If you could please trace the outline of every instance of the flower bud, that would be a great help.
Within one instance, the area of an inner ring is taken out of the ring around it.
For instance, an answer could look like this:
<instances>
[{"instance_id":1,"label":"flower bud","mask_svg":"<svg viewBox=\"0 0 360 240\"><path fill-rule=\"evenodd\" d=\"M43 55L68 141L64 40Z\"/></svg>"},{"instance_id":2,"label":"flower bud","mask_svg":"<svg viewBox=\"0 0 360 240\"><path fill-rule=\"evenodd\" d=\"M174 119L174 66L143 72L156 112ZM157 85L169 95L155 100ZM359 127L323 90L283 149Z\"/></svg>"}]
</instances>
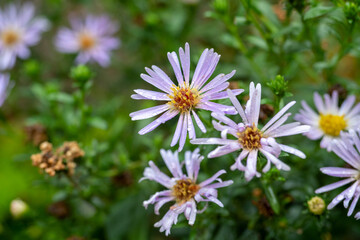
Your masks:
<instances>
[{"instance_id":1,"label":"flower bud","mask_svg":"<svg viewBox=\"0 0 360 240\"><path fill-rule=\"evenodd\" d=\"M91 79L93 74L92 73L91 71L87 66L83 65L79 65L77 66L72 68L70 73L70 77L76 81L79 85L84 86L86 82L87 82Z\"/></svg>"},{"instance_id":2,"label":"flower bud","mask_svg":"<svg viewBox=\"0 0 360 240\"><path fill-rule=\"evenodd\" d=\"M22 217L28 210L28 205L23 201L19 199L13 199L15 200L11 201L10 207L10 211L13 217L17 219Z\"/></svg>"},{"instance_id":3,"label":"flower bud","mask_svg":"<svg viewBox=\"0 0 360 240\"><path fill-rule=\"evenodd\" d=\"M315 215L320 215L324 212L326 205L323 199L317 196L313 197L309 200L307 202L309 210L309 211Z\"/></svg>"}]
</instances>

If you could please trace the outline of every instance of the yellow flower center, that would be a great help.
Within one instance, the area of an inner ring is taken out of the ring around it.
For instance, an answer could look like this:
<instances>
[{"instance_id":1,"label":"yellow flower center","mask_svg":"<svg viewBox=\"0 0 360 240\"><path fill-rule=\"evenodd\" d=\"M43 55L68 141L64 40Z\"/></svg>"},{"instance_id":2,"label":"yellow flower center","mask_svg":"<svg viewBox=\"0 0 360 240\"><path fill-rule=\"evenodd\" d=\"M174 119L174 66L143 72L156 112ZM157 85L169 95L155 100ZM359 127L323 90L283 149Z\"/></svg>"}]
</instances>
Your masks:
<instances>
[{"instance_id":1,"label":"yellow flower center","mask_svg":"<svg viewBox=\"0 0 360 240\"><path fill-rule=\"evenodd\" d=\"M4 45L9 47L14 45L20 40L20 36L19 33L13 30L6 30L1 33L1 39Z\"/></svg>"},{"instance_id":2,"label":"yellow flower center","mask_svg":"<svg viewBox=\"0 0 360 240\"><path fill-rule=\"evenodd\" d=\"M319 127L323 130L325 134L333 136L339 136L341 131L345 129L347 127L347 123L343 116L341 116L329 114L324 115L320 114Z\"/></svg>"},{"instance_id":3,"label":"yellow flower center","mask_svg":"<svg viewBox=\"0 0 360 240\"><path fill-rule=\"evenodd\" d=\"M252 126L248 126L244 131L240 132L237 133L238 137L238 140L243 147L244 148L249 151L260 148L261 146L260 139L261 141L262 136L262 132L254 125Z\"/></svg>"},{"instance_id":4,"label":"yellow flower center","mask_svg":"<svg viewBox=\"0 0 360 240\"><path fill-rule=\"evenodd\" d=\"M94 47L96 43L96 39L88 33L81 33L79 37L79 42L81 50L85 50L85 51L90 49Z\"/></svg>"},{"instance_id":5,"label":"yellow flower center","mask_svg":"<svg viewBox=\"0 0 360 240\"><path fill-rule=\"evenodd\" d=\"M195 183L190 179L184 179L180 180L177 180L175 185L173 186L172 191L172 195L176 198L176 202L181 205L182 204L188 201L194 197L200 188L200 186Z\"/></svg>"},{"instance_id":6,"label":"yellow flower center","mask_svg":"<svg viewBox=\"0 0 360 240\"><path fill-rule=\"evenodd\" d=\"M189 87L185 86L185 87L174 86L170 89L174 92L173 93L168 95L171 100L168 104L169 104L175 109L181 112L181 113L190 111L191 110L198 104L200 100L200 96L197 89L192 89Z\"/></svg>"}]
</instances>

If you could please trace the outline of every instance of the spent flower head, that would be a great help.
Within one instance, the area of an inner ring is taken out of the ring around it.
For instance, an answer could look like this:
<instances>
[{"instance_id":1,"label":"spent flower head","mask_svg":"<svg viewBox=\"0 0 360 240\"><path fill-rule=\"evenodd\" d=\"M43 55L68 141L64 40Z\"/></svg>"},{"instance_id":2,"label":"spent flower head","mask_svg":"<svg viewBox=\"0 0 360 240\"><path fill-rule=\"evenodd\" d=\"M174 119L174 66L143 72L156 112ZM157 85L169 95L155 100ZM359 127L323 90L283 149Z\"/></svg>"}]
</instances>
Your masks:
<instances>
[{"instance_id":1,"label":"spent flower head","mask_svg":"<svg viewBox=\"0 0 360 240\"><path fill-rule=\"evenodd\" d=\"M91 61L94 61L104 67L108 66L110 63L111 52L119 47L120 42L114 35L118 30L118 25L111 21L108 16L104 15L100 16L94 16L90 15L85 17L85 19L75 18L70 18L70 22L71 28L62 28L59 30L55 40L55 44L58 50L59 51L65 53L79 53L76 59L76 63L80 64L84 64Z\"/></svg>"},{"instance_id":2,"label":"spent flower head","mask_svg":"<svg viewBox=\"0 0 360 240\"><path fill-rule=\"evenodd\" d=\"M9 69L13 67L16 61L16 58L27 59L30 55L30 51L28 47L36 45L40 40L41 34L49 28L49 22L44 18L34 17L35 9L34 5L28 2L21 5L12 3L8 5L2 10L0 10L0 70Z\"/></svg>"},{"instance_id":3,"label":"spent flower head","mask_svg":"<svg viewBox=\"0 0 360 240\"><path fill-rule=\"evenodd\" d=\"M161 90L161 92L139 89L134 90L136 94L130 96L134 99L164 101L167 103L135 112L130 114L131 120L137 120L150 118L162 114L162 115L139 131L140 136L149 132L156 128L161 124L179 115L177 126L171 144L172 147L179 142L179 151L181 151L185 143L188 132L190 140L196 138L193 118L201 131L205 133L206 129L196 112L197 109L201 109L219 113L235 114L236 112L234 107L212 102L212 100L224 99L228 97L225 90L229 85L228 80L235 74L235 70L226 75L221 73L206 84L215 69L220 57L213 49L205 49L202 54L198 63L191 81L190 80L190 48L188 43L185 43L185 49L179 48L180 63L176 52L168 53L168 58L176 75L177 84L168 77L168 75L156 66L152 66L152 69L144 68L148 74L141 74L141 77L147 82ZM236 95L240 94L243 90L238 89L231 92Z\"/></svg>"},{"instance_id":4,"label":"spent flower head","mask_svg":"<svg viewBox=\"0 0 360 240\"><path fill-rule=\"evenodd\" d=\"M317 109L318 113L312 110L305 101L302 101L303 110L302 108L299 113L295 115L294 119L304 124L310 125L311 127L310 131L304 134L310 139L313 140L322 139L320 144L321 148L325 148L331 152L334 139L340 139L340 132L352 129L359 127L360 117L360 102L353 108L356 98L354 95L347 97L340 107L338 105L338 92L334 90L331 97L328 93L324 95L325 103L321 97L316 91L314 94L314 102Z\"/></svg>"},{"instance_id":5,"label":"spent flower head","mask_svg":"<svg viewBox=\"0 0 360 240\"><path fill-rule=\"evenodd\" d=\"M295 101L290 102L284 107L271 119L261 129L258 125L260 109L261 95L261 84L255 86L253 82L250 85L250 97L246 104L245 111L242 107L232 92L228 90L229 97L236 109L242 119L242 123L236 123L225 115L213 112L211 116L221 122L212 121L216 130L221 131L221 138L208 138L191 140L192 144L216 144L221 146L209 153L208 158L218 157L235 151L242 150L236 160L235 164L231 166L231 170L236 170L245 171L245 178L249 181L255 176L259 177L261 175L257 170L257 165L258 153L261 152L267 160L267 163L261 171L265 172L269 171L272 163L279 169L286 170L290 170L290 167L278 159L281 151L287 152L305 159L305 154L298 150L292 147L278 143L275 138L289 136L301 133L307 132L310 127L296 122L284 124L291 114L286 112L289 108L295 104ZM242 160L247 158L247 163L245 167L242 163ZM227 139L228 134L232 135L236 139Z\"/></svg>"},{"instance_id":6,"label":"spent flower head","mask_svg":"<svg viewBox=\"0 0 360 240\"><path fill-rule=\"evenodd\" d=\"M64 144L53 152L53 147L51 143L47 142L43 142L40 146L41 153L31 155L31 158L33 165L38 167L51 176L55 176L56 172L64 170L68 170L67 171L69 175L73 175L76 165L74 161L76 158L83 157L85 154L83 150L79 146L77 142L71 141L73 142L64 142Z\"/></svg>"},{"instance_id":7,"label":"spent flower head","mask_svg":"<svg viewBox=\"0 0 360 240\"><path fill-rule=\"evenodd\" d=\"M342 201L344 201L343 203L345 208L349 207L348 216L352 214L359 199L360 195L360 137L359 139L360 130L351 130L347 133L341 132L341 139L334 140L333 149L334 153L340 157L344 161L351 166L351 168L333 167L324 167L320 169L324 174L335 177L340 177L344 179L317 189L315 193L319 194L325 192L327 192L351 183L351 186L347 188L335 197L328 206L327 208L331 209L335 206ZM360 212L355 214L355 218L360 219ZM352 199L350 207L349 206Z\"/></svg>"},{"instance_id":8,"label":"spent flower head","mask_svg":"<svg viewBox=\"0 0 360 240\"><path fill-rule=\"evenodd\" d=\"M198 184L197 180L201 162L203 158L199 153L199 148L192 152L189 151L185 152L185 159L183 163L180 163L177 152L166 151L162 149L160 152L165 163L172 175L172 177L170 177L159 170L157 166L151 161L149 163L149 167L146 168L144 172L144 177L140 181L147 179L156 181L168 189L156 193L148 200L143 203L144 207L146 208L151 204L155 204L154 212L158 214L161 207L168 202L174 202L162 219L153 226L159 227L161 232L165 231L165 234L168 235L173 224L177 223L178 216L183 213L191 226L194 224L197 214L202 212L206 209L207 205L200 211L197 208L197 203L202 202L213 202L222 207L224 206L217 197L217 188L225 187L230 185L234 182L231 180L227 181L223 181L217 177L227 172L224 170L220 170L210 178ZM186 169L186 174L183 173L182 168L184 164Z\"/></svg>"}]
</instances>

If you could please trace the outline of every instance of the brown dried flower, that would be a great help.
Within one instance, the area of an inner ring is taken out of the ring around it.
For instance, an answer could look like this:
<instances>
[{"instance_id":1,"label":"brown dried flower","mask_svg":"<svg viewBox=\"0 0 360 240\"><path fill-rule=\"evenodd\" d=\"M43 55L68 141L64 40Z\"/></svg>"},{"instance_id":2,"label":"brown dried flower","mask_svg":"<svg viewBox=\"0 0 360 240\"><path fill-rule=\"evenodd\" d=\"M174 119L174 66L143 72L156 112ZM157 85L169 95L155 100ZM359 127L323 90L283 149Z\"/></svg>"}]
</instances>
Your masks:
<instances>
[{"instance_id":1,"label":"brown dried flower","mask_svg":"<svg viewBox=\"0 0 360 240\"><path fill-rule=\"evenodd\" d=\"M48 142L43 142L40 146L41 153L31 155L31 158L33 165L38 167L44 171L51 176L55 175L57 171L67 170L69 175L73 175L76 164L74 161L74 159L84 156L84 151L79 147L77 142L71 141L73 142L64 142L62 146L60 147L54 152L52 144Z\"/></svg>"}]
</instances>

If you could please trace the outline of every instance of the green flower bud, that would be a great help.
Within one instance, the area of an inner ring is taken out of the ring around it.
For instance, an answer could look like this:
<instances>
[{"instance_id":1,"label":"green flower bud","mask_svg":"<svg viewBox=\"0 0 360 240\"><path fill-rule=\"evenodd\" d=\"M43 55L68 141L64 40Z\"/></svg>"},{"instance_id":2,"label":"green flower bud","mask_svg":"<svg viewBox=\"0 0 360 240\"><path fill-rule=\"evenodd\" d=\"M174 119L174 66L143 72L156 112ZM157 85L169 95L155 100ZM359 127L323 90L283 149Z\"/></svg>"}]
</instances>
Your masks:
<instances>
[{"instance_id":1,"label":"green flower bud","mask_svg":"<svg viewBox=\"0 0 360 240\"><path fill-rule=\"evenodd\" d=\"M76 81L79 85L85 85L85 83L89 81L92 78L93 74L89 68L87 66L83 65L79 65L77 66L72 68L70 73L70 77Z\"/></svg>"},{"instance_id":2,"label":"green flower bud","mask_svg":"<svg viewBox=\"0 0 360 240\"><path fill-rule=\"evenodd\" d=\"M34 60L28 60L30 61L26 61L24 65L24 71L26 74L27 75L31 77L38 76L40 72L40 65L38 61Z\"/></svg>"},{"instance_id":3,"label":"green flower bud","mask_svg":"<svg viewBox=\"0 0 360 240\"><path fill-rule=\"evenodd\" d=\"M281 98L285 96L287 88L288 88L288 82L286 81L285 80L283 76L279 75L278 74L275 78L275 79L270 80L267 84L275 95Z\"/></svg>"},{"instance_id":4,"label":"green flower bud","mask_svg":"<svg viewBox=\"0 0 360 240\"><path fill-rule=\"evenodd\" d=\"M358 19L359 7L357 3L351 2L346 2L343 8L344 13L350 24L351 23L352 23Z\"/></svg>"},{"instance_id":5,"label":"green flower bud","mask_svg":"<svg viewBox=\"0 0 360 240\"><path fill-rule=\"evenodd\" d=\"M226 0L214 0L213 3L213 7L216 12L222 13L226 13L228 8L228 1Z\"/></svg>"}]
</instances>

